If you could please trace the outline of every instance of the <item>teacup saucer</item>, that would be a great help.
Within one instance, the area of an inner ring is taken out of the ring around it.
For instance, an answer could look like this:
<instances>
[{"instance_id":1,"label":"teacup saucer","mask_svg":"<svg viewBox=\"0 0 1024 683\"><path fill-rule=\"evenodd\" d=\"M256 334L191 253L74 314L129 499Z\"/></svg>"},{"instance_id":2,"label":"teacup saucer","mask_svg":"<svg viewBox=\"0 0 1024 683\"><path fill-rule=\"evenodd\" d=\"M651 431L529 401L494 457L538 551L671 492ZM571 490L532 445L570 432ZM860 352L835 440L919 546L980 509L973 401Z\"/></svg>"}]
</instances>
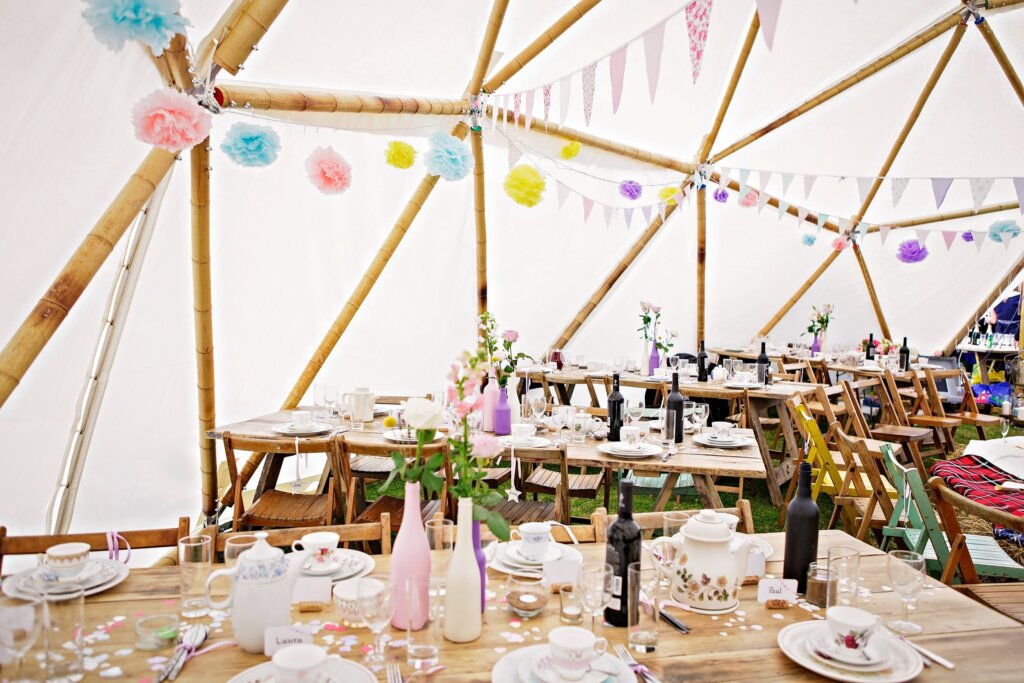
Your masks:
<instances>
[{"instance_id":1,"label":"teacup saucer","mask_svg":"<svg viewBox=\"0 0 1024 683\"><path fill-rule=\"evenodd\" d=\"M550 648L546 646L529 660L529 670L535 677L544 683L568 683L569 679L565 678L560 674L550 658ZM593 661L589 670L585 672L581 678L574 679L574 683L601 683L616 674L609 673L615 669L613 665L604 666L605 655L601 655ZM521 670L525 667L521 664Z\"/></svg>"},{"instance_id":2,"label":"teacup saucer","mask_svg":"<svg viewBox=\"0 0 1024 683\"><path fill-rule=\"evenodd\" d=\"M301 568L304 574L315 576L321 576L333 574L342 568L342 558L340 554L336 552L332 552L329 558L324 561L317 561L313 558L307 559Z\"/></svg>"},{"instance_id":3,"label":"teacup saucer","mask_svg":"<svg viewBox=\"0 0 1024 683\"><path fill-rule=\"evenodd\" d=\"M822 624L822 630L806 639L807 648L811 656L832 666L855 671L877 671L887 668L892 664L893 656L890 649L881 636L877 634L869 641L867 646L862 650L853 651L836 646L831 640L831 634L826 624Z\"/></svg>"},{"instance_id":4,"label":"teacup saucer","mask_svg":"<svg viewBox=\"0 0 1024 683\"><path fill-rule=\"evenodd\" d=\"M77 586L85 584L89 579L97 574L102 568L99 563L89 560L76 575L68 576L59 576L46 566L40 568L33 578L38 585L51 587L62 586Z\"/></svg>"},{"instance_id":5,"label":"teacup saucer","mask_svg":"<svg viewBox=\"0 0 1024 683\"><path fill-rule=\"evenodd\" d=\"M535 565L540 565L548 561L559 559L562 555L562 547L556 543L549 543L544 556L540 559L534 559L528 558L523 553L518 542L512 541L507 546L507 553L513 561L520 564Z\"/></svg>"}]
</instances>

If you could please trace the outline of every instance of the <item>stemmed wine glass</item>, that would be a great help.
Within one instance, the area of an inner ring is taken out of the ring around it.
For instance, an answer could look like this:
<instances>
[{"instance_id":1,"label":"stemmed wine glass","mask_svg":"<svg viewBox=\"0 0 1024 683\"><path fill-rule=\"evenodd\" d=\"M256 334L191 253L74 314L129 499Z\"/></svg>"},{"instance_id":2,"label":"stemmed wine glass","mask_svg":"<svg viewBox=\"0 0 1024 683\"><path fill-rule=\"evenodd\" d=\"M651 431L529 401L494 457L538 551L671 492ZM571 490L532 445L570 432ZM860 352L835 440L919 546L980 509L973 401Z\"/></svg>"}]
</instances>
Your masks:
<instances>
[{"instance_id":1,"label":"stemmed wine glass","mask_svg":"<svg viewBox=\"0 0 1024 683\"><path fill-rule=\"evenodd\" d=\"M547 399L542 395L530 398L529 401L534 421L538 424L542 422L547 406Z\"/></svg>"},{"instance_id":2,"label":"stemmed wine glass","mask_svg":"<svg viewBox=\"0 0 1024 683\"><path fill-rule=\"evenodd\" d=\"M709 417L709 406L705 403L695 403L693 409L693 420L695 423L695 429L699 429L698 433L703 433Z\"/></svg>"},{"instance_id":3,"label":"stemmed wine glass","mask_svg":"<svg viewBox=\"0 0 1024 683\"><path fill-rule=\"evenodd\" d=\"M592 631L596 633L596 621L611 601L614 578L613 570L610 564L599 562L584 562L581 568L581 579L582 601L584 608L590 611Z\"/></svg>"},{"instance_id":4,"label":"stemmed wine glass","mask_svg":"<svg viewBox=\"0 0 1024 683\"><path fill-rule=\"evenodd\" d=\"M383 574L371 574L358 579L357 594L357 600L360 615L373 634L373 650L365 655L365 662L375 664L383 664L386 660L383 641L383 633L388 627L394 615L396 606L394 602L390 576Z\"/></svg>"},{"instance_id":5,"label":"stemmed wine glass","mask_svg":"<svg viewBox=\"0 0 1024 683\"><path fill-rule=\"evenodd\" d=\"M14 676L9 679L5 677L4 680L19 681L21 677L22 659L35 643L42 629L44 610L43 600L38 597L21 598L5 596L0 596L0 651L14 659Z\"/></svg>"},{"instance_id":6,"label":"stemmed wine glass","mask_svg":"<svg viewBox=\"0 0 1024 683\"><path fill-rule=\"evenodd\" d=\"M566 425L566 414L564 406L553 406L551 413L551 419L552 425L557 431L556 445L562 445L565 443L562 432Z\"/></svg>"},{"instance_id":7,"label":"stemmed wine glass","mask_svg":"<svg viewBox=\"0 0 1024 683\"><path fill-rule=\"evenodd\" d=\"M331 386L324 386L323 391L323 398L326 404L327 416L329 420L338 414L338 405L339 393L337 387Z\"/></svg>"},{"instance_id":8,"label":"stemmed wine glass","mask_svg":"<svg viewBox=\"0 0 1024 683\"><path fill-rule=\"evenodd\" d=\"M642 417L645 406L644 401L640 400L635 401L630 401L626 403L626 416L631 426L636 424Z\"/></svg>"},{"instance_id":9,"label":"stemmed wine glass","mask_svg":"<svg viewBox=\"0 0 1024 683\"><path fill-rule=\"evenodd\" d=\"M628 362L626 356L622 355L617 355L613 357L613 366L615 371L621 374L627 369Z\"/></svg>"},{"instance_id":10,"label":"stemmed wine glass","mask_svg":"<svg viewBox=\"0 0 1024 683\"><path fill-rule=\"evenodd\" d=\"M1009 432L1011 424L1009 418L1003 417L1000 422L1000 431L1002 438L1006 438Z\"/></svg>"},{"instance_id":11,"label":"stemmed wine glass","mask_svg":"<svg viewBox=\"0 0 1024 683\"><path fill-rule=\"evenodd\" d=\"M916 607L917 595L924 583L924 573L925 561L922 555L913 551L896 550L888 552L887 563L887 568L889 579L895 591L900 594L901 602L901 613L900 618L889 621L888 626L893 630L904 635L914 635L922 632L922 627L909 619L909 609L912 604Z\"/></svg>"}]
</instances>

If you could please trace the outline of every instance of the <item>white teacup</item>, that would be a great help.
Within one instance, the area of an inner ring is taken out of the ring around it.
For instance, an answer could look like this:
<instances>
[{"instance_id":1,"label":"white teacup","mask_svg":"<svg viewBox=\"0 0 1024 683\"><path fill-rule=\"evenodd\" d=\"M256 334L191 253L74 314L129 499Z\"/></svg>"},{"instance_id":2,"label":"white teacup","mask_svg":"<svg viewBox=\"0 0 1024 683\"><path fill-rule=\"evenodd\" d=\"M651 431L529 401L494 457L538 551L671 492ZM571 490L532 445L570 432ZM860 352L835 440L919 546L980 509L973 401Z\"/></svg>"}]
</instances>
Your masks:
<instances>
[{"instance_id":1,"label":"white teacup","mask_svg":"<svg viewBox=\"0 0 1024 683\"><path fill-rule=\"evenodd\" d=\"M566 626L556 628L549 632L548 638L552 662L561 678L569 680L579 680L585 675L594 661L604 654L608 644L605 638L598 638L591 632L583 628L575 626Z\"/></svg>"},{"instance_id":2,"label":"white teacup","mask_svg":"<svg viewBox=\"0 0 1024 683\"><path fill-rule=\"evenodd\" d=\"M522 445L528 443L531 438L536 434L536 425L527 423L511 424L511 438L514 445Z\"/></svg>"},{"instance_id":3,"label":"white teacup","mask_svg":"<svg viewBox=\"0 0 1024 683\"><path fill-rule=\"evenodd\" d=\"M80 542L58 544L50 547L46 550L47 566L57 576L64 578L75 576L80 573L87 563L90 550L89 544Z\"/></svg>"},{"instance_id":4,"label":"white teacup","mask_svg":"<svg viewBox=\"0 0 1024 683\"><path fill-rule=\"evenodd\" d=\"M640 438L641 428L634 426L625 426L620 428L620 443L632 447L638 447L640 444Z\"/></svg>"},{"instance_id":5,"label":"white teacup","mask_svg":"<svg viewBox=\"0 0 1024 683\"><path fill-rule=\"evenodd\" d=\"M297 410L291 412L291 427L298 429L305 428L311 426L312 422L312 415L309 411Z\"/></svg>"},{"instance_id":6,"label":"white teacup","mask_svg":"<svg viewBox=\"0 0 1024 683\"><path fill-rule=\"evenodd\" d=\"M711 424L712 430L712 436L723 438L728 438L732 436L732 431L735 426L732 422L724 421L716 421Z\"/></svg>"},{"instance_id":7,"label":"white teacup","mask_svg":"<svg viewBox=\"0 0 1024 683\"><path fill-rule=\"evenodd\" d=\"M327 658L327 652L325 648L310 644L297 644L285 647L279 650L273 655L272 660L274 667L274 681L284 683L301 683L318 680Z\"/></svg>"},{"instance_id":8,"label":"white teacup","mask_svg":"<svg viewBox=\"0 0 1024 683\"><path fill-rule=\"evenodd\" d=\"M739 372L734 372L734 382L741 384L747 384L751 382L753 377L752 373L743 371Z\"/></svg>"},{"instance_id":9,"label":"white teacup","mask_svg":"<svg viewBox=\"0 0 1024 683\"><path fill-rule=\"evenodd\" d=\"M722 382L726 380L728 373L726 369L722 367L717 367L712 370L711 377L712 381L717 382Z\"/></svg>"},{"instance_id":10,"label":"white teacup","mask_svg":"<svg viewBox=\"0 0 1024 683\"><path fill-rule=\"evenodd\" d=\"M826 622L830 630L832 646L838 651L845 653L856 653L864 651L870 639L878 626L878 620L873 614L858 608L846 606L834 606L826 609Z\"/></svg>"},{"instance_id":11,"label":"white teacup","mask_svg":"<svg viewBox=\"0 0 1024 683\"><path fill-rule=\"evenodd\" d=\"M511 532L511 539L519 542L520 551L527 559L540 562L547 555L547 548L550 541L551 527L550 522L529 522L520 525L518 529Z\"/></svg>"},{"instance_id":12,"label":"white teacup","mask_svg":"<svg viewBox=\"0 0 1024 683\"><path fill-rule=\"evenodd\" d=\"M292 544L292 550L297 551L302 550L311 551L311 559L315 562L323 563L329 561L335 549L337 548L340 541L340 537L338 533L324 531L310 533L303 536Z\"/></svg>"}]
</instances>

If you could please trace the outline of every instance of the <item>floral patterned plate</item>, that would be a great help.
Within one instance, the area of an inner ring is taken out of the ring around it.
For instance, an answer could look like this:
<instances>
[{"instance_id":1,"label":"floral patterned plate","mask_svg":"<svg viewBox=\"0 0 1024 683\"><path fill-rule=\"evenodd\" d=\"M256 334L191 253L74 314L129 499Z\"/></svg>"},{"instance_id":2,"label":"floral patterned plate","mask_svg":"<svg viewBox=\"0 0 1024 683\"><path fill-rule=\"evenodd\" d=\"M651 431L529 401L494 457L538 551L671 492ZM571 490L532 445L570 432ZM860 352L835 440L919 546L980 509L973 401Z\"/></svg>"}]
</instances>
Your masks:
<instances>
[{"instance_id":1,"label":"floral patterned plate","mask_svg":"<svg viewBox=\"0 0 1024 683\"><path fill-rule=\"evenodd\" d=\"M777 642L784 654L795 663L826 678L847 683L902 683L912 680L920 674L923 667L920 656L909 646L890 637L887 641L893 657L890 667L879 671L849 671L834 665L810 654L806 643L807 639L814 636L828 626L820 621L805 621L788 625L778 633ZM888 638L881 633L874 638Z\"/></svg>"},{"instance_id":2,"label":"floral patterned plate","mask_svg":"<svg viewBox=\"0 0 1024 683\"><path fill-rule=\"evenodd\" d=\"M808 637L805 641L808 652L816 659L834 667L852 671L871 672L880 671L891 666L893 658L885 637L877 634L869 641L864 651L866 658L862 659L856 655L852 657L833 644L830 639L831 634L827 626L816 633Z\"/></svg>"}]
</instances>

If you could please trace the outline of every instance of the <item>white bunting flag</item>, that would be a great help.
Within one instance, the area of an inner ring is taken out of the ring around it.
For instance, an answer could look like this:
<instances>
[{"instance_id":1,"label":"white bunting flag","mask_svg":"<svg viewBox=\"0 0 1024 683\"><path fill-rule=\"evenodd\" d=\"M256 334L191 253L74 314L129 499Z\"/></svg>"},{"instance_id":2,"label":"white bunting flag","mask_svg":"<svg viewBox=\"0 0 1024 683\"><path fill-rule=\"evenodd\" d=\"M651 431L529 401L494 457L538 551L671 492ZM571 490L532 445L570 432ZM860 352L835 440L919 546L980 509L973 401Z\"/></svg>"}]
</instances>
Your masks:
<instances>
[{"instance_id":1,"label":"white bunting flag","mask_svg":"<svg viewBox=\"0 0 1024 683\"><path fill-rule=\"evenodd\" d=\"M613 113L617 113L620 104L622 91L624 83L627 52L627 45L624 45L609 56L609 70L611 85L612 109Z\"/></svg>"},{"instance_id":2,"label":"white bunting flag","mask_svg":"<svg viewBox=\"0 0 1024 683\"><path fill-rule=\"evenodd\" d=\"M942 233L944 241L947 247L947 251L951 250L951 247L956 238L957 234L955 231L943 231Z\"/></svg>"},{"instance_id":3,"label":"white bunting flag","mask_svg":"<svg viewBox=\"0 0 1024 683\"><path fill-rule=\"evenodd\" d=\"M1018 201L1020 212L1024 215L1024 177L1014 177L1012 181Z\"/></svg>"},{"instance_id":4,"label":"white bunting flag","mask_svg":"<svg viewBox=\"0 0 1024 683\"><path fill-rule=\"evenodd\" d=\"M498 100L501 111L501 122L502 130L507 129L507 121L509 114L508 103L509 105L508 96L504 95L505 96L499 96Z\"/></svg>"},{"instance_id":5,"label":"white bunting flag","mask_svg":"<svg viewBox=\"0 0 1024 683\"><path fill-rule=\"evenodd\" d=\"M861 206L866 202L868 194L875 179L868 177L857 177L857 182Z\"/></svg>"},{"instance_id":6,"label":"white bunting flag","mask_svg":"<svg viewBox=\"0 0 1024 683\"><path fill-rule=\"evenodd\" d=\"M627 229L631 228L631 223L634 210L633 208L627 208L629 207L623 209L623 215L624 219Z\"/></svg>"},{"instance_id":7,"label":"white bunting flag","mask_svg":"<svg viewBox=\"0 0 1024 683\"><path fill-rule=\"evenodd\" d=\"M571 75L563 77L559 81L559 128L564 125L568 112L571 96Z\"/></svg>"},{"instance_id":8,"label":"white bunting flag","mask_svg":"<svg viewBox=\"0 0 1024 683\"><path fill-rule=\"evenodd\" d=\"M494 130L499 112L500 108L499 104L500 98L494 98L491 107L491 115L490 126L491 130Z\"/></svg>"},{"instance_id":9,"label":"white bunting flag","mask_svg":"<svg viewBox=\"0 0 1024 683\"><path fill-rule=\"evenodd\" d=\"M559 210L563 207L566 200L571 193L571 189L560 181L556 181L557 198Z\"/></svg>"},{"instance_id":10,"label":"white bunting flag","mask_svg":"<svg viewBox=\"0 0 1024 683\"><path fill-rule=\"evenodd\" d=\"M797 207L797 217L798 225L803 223L805 221L808 214L808 210L802 207Z\"/></svg>"},{"instance_id":11,"label":"white bunting flag","mask_svg":"<svg viewBox=\"0 0 1024 683\"><path fill-rule=\"evenodd\" d=\"M608 229L611 225L615 210L615 207L607 205L603 205L604 215L606 227Z\"/></svg>"},{"instance_id":12,"label":"white bunting flag","mask_svg":"<svg viewBox=\"0 0 1024 683\"><path fill-rule=\"evenodd\" d=\"M762 190L758 194L758 214L762 211L767 202L768 194Z\"/></svg>"},{"instance_id":13,"label":"white bunting flag","mask_svg":"<svg viewBox=\"0 0 1024 683\"><path fill-rule=\"evenodd\" d=\"M768 183L769 183L774 173L775 172L769 171L760 171L760 188L763 194L767 189Z\"/></svg>"},{"instance_id":14,"label":"white bunting flag","mask_svg":"<svg viewBox=\"0 0 1024 683\"><path fill-rule=\"evenodd\" d=\"M778 219L780 220L788 211L790 204L780 199L778 202Z\"/></svg>"},{"instance_id":15,"label":"white bunting flag","mask_svg":"<svg viewBox=\"0 0 1024 683\"><path fill-rule=\"evenodd\" d=\"M931 181L937 211L940 208L954 179L952 178L932 178Z\"/></svg>"},{"instance_id":16,"label":"white bunting flag","mask_svg":"<svg viewBox=\"0 0 1024 683\"><path fill-rule=\"evenodd\" d=\"M647 31L643 37L649 91L651 102L654 102L659 81L665 31L665 21Z\"/></svg>"},{"instance_id":17,"label":"white bunting flag","mask_svg":"<svg viewBox=\"0 0 1024 683\"><path fill-rule=\"evenodd\" d=\"M845 218L835 218L835 222L836 222L839 228L841 233L848 234L852 225L852 220Z\"/></svg>"},{"instance_id":18,"label":"white bunting flag","mask_svg":"<svg viewBox=\"0 0 1024 683\"><path fill-rule=\"evenodd\" d=\"M512 168L522 156L523 152L517 145L510 140L508 150L508 160L509 168Z\"/></svg>"},{"instance_id":19,"label":"white bunting flag","mask_svg":"<svg viewBox=\"0 0 1024 683\"><path fill-rule=\"evenodd\" d=\"M533 117L533 110L536 94L536 90L530 90L525 97L525 129L528 130L531 128Z\"/></svg>"},{"instance_id":20,"label":"white bunting flag","mask_svg":"<svg viewBox=\"0 0 1024 683\"><path fill-rule=\"evenodd\" d=\"M973 242L978 252L981 252L982 245L987 236L987 233L981 232L972 231L973 238Z\"/></svg>"},{"instance_id":21,"label":"white bunting flag","mask_svg":"<svg viewBox=\"0 0 1024 683\"><path fill-rule=\"evenodd\" d=\"M756 0L757 11L762 35L769 50L772 50L781 4L781 0Z\"/></svg>"},{"instance_id":22,"label":"white bunting flag","mask_svg":"<svg viewBox=\"0 0 1024 683\"><path fill-rule=\"evenodd\" d=\"M880 242L883 246L889 234L891 228L888 226L879 226Z\"/></svg>"},{"instance_id":23,"label":"white bunting flag","mask_svg":"<svg viewBox=\"0 0 1024 683\"><path fill-rule=\"evenodd\" d=\"M663 223L665 219L666 205L665 201L658 204L658 213Z\"/></svg>"},{"instance_id":24,"label":"white bunting flag","mask_svg":"<svg viewBox=\"0 0 1024 683\"><path fill-rule=\"evenodd\" d=\"M1009 244L1009 240L1005 238L1002 242L1002 243L1004 247L1004 251L1008 251Z\"/></svg>"},{"instance_id":25,"label":"white bunting flag","mask_svg":"<svg viewBox=\"0 0 1024 683\"><path fill-rule=\"evenodd\" d=\"M782 183L782 193L785 194L788 190L788 188L792 181L794 177L794 173L781 173Z\"/></svg>"},{"instance_id":26,"label":"white bunting flag","mask_svg":"<svg viewBox=\"0 0 1024 683\"><path fill-rule=\"evenodd\" d=\"M588 220L594 205L594 200L582 195L584 220L585 224Z\"/></svg>"},{"instance_id":27,"label":"white bunting flag","mask_svg":"<svg viewBox=\"0 0 1024 683\"><path fill-rule=\"evenodd\" d=\"M747 185L747 181L749 177L750 173L750 169L739 169L738 180L741 190L741 194L745 194L743 191Z\"/></svg>"},{"instance_id":28,"label":"white bunting flag","mask_svg":"<svg viewBox=\"0 0 1024 683\"><path fill-rule=\"evenodd\" d=\"M973 204L975 213L980 209L984 201L988 195L992 187L994 180L993 178L971 178L969 182L973 200Z\"/></svg>"},{"instance_id":29,"label":"white bunting flag","mask_svg":"<svg viewBox=\"0 0 1024 683\"><path fill-rule=\"evenodd\" d=\"M804 175L804 186L805 200L809 198L812 189L815 182L817 178L817 175Z\"/></svg>"},{"instance_id":30,"label":"white bunting flag","mask_svg":"<svg viewBox=\"0 0 1024 683\"><path fill-rule=\"evenodd\" d=\"M673 197L674 201L675 201L677 206L681 206L683 201L685 198L685 193L681 191L676 193Z\"/></svg>"},{"instance_id":31,"label":"white bunting flag","mask_svg":"<svg viewBox=\"0 0 1024 683\"><path fill-rule=\"evenodd\" d=\"M719 185L724 188L727 188L730 180L731 174L733 169L726 167L719 167Z\"/></svg>"},{"instance_id":32,"label":"white bunting flag","mask_svg":"<svg viewBox=\"0 0 1024 683\"><path fill-rule=\"evenodd\" d=\"M890 178L890 184L892 195L892 204L894 209L899 203L903 194L909 183L909 178Z\"/></svg>"},{"instance_id":33,"label":"white bunting flag","mask_svg":"<svg viewBox=\"0 0 1024 683\"><path fill-rule=\"evenodd\" d=\"M925 245L930 233L928 230L922 229L916 229L915 231L918 243L923 246Z\"/></svg>"},{"instance_id":34,"label":"white bunting flag","mask_svg":"<svg viewBox=\"0 0 1024 683\"><path fill-rule=\"evenodd\" d=\"M652 205L643 205L641 209L645 221L645 225L649 226L651 222L652 210Z\"/></svg>"}]
</instances>

